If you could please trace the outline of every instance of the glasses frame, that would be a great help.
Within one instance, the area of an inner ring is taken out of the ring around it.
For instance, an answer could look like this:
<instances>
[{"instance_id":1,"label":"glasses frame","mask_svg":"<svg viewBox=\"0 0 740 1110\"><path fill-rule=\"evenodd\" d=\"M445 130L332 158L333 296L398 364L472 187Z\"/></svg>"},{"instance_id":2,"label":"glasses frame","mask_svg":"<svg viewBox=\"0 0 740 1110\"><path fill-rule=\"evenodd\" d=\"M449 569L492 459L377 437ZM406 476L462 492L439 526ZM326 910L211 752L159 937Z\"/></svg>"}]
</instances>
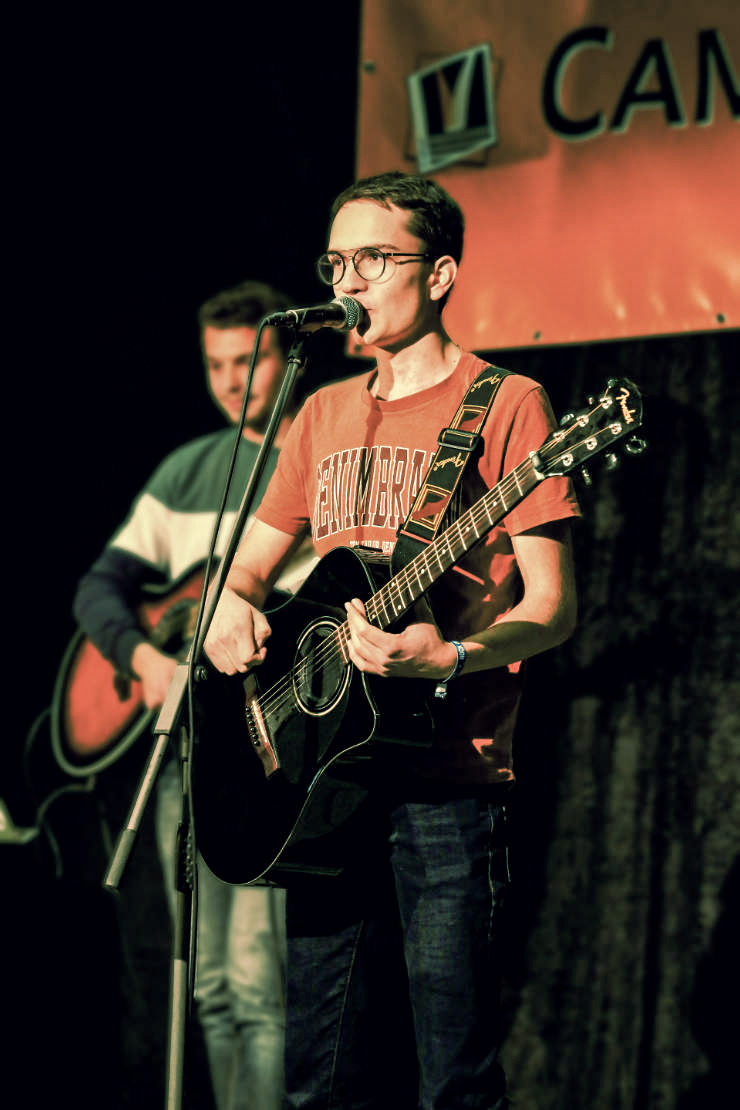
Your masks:
<instances>
[{"instance_id":1,"label":"glasses frame","mask_svg":"<svg viewBox=\"0 0 740 1110\"><path fill-rule=\"evenodd\" d=\"M340 251L324 252L317 261L316 267L319 278L323 283L332 287L342 281L347 270L348 262L351 262L358 276L365 281L379 281L386 272L387 259L401 257L422 259L430 261L434 259L434 255L427 252L416 252L384 251L374 247L364 246L356 250L348 260ZM362 275L355 261L357 255L367 251L372 251L379 255L383 258L383 267L379 275L373 278L367 278ZM328 281L321 273L320 266L323 259L329 258L333 255L340 257L343 263L343 267L339 276L333 281Z\"/></svg>"}]
</instances>

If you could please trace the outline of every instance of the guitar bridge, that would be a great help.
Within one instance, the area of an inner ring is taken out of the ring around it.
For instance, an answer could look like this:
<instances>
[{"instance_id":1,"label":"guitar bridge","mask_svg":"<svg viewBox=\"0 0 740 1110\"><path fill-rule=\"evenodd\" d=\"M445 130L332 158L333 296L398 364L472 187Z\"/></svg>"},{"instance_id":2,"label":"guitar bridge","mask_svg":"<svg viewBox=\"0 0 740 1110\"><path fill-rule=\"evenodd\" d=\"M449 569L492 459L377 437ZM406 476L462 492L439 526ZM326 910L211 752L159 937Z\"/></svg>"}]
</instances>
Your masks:
<instances>
[{"instance_id":1,"label":"guitar bridge","mask_svg":"<svg viewBox=\"0 0 740 1110\"><path fill-rule=\"evenodd\" d=\"M245 701L245 719L251 745L261 762L267 778L278 769L279 764L265 724L258 699L256 682L252 675L248 675L244 681Z\"/></svg>"}]
</instances>

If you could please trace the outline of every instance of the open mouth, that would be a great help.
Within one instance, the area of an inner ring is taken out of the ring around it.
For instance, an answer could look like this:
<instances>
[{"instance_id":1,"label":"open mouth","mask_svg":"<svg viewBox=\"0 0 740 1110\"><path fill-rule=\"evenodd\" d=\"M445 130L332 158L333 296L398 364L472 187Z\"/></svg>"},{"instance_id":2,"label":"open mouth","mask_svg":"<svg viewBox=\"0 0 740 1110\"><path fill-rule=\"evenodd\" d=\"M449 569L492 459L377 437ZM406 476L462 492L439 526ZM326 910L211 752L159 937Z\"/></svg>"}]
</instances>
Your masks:
<instances>
[{"instance_id":1,"label":"open mouth","mask_svg":"<svg viewBox=\"0 0 740 1110\"><path fill-rule=\"evenodd\" d=\"M367 310L363 308L364 310L360 320L357 325L355 330L360 337L364 336L369 328L371 322Z\"/></svg>"}]
</instances>

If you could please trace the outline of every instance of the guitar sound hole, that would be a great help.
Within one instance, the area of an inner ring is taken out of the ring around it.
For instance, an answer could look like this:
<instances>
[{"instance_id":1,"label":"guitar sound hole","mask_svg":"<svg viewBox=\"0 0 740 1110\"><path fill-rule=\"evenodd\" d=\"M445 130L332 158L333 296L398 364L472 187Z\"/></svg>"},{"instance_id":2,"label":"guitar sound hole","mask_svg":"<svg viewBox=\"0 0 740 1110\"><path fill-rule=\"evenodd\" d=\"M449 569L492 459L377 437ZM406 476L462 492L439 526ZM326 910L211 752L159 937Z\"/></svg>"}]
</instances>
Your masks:
<instances>
[{"instance_id":1,"label":"guitar sound hole","mask_svg":"<svg viewBox=\"0 0 740 1110\"><path fill-rule=\"evenodd\" d=\"M319 716L331 711L342 698L350 678L350 666L345 663L335 634L340 622L323 617L306 627L298 643L293 671L293 682L296 699L304 712L313 716Z\"/></svg>"}]
</instances>

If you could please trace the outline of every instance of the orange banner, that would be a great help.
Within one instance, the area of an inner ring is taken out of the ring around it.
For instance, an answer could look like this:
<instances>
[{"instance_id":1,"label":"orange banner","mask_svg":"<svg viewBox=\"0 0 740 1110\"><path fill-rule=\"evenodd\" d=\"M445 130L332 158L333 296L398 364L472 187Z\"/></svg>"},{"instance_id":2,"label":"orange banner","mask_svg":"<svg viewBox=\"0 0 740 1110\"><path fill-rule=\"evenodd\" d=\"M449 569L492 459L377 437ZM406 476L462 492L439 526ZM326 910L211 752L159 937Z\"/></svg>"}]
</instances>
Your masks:
<instances>
[{"instance_id":1,"label":"orange banner","mask_svg":"<svg viewBox=\"0 0 740 1110\"><path fill-rule=\"evenodd\" d=\"M516 5L499 0L366 0L363 6L357 156L358 177L395 168L434 176L458 201L466 214L466 253L446 317L455 338L475 350L726 329L740 324L740 4L735 0L669 0L657 6L618 0L594 2L523 0Z\"/></svg>"}]
</instances>

